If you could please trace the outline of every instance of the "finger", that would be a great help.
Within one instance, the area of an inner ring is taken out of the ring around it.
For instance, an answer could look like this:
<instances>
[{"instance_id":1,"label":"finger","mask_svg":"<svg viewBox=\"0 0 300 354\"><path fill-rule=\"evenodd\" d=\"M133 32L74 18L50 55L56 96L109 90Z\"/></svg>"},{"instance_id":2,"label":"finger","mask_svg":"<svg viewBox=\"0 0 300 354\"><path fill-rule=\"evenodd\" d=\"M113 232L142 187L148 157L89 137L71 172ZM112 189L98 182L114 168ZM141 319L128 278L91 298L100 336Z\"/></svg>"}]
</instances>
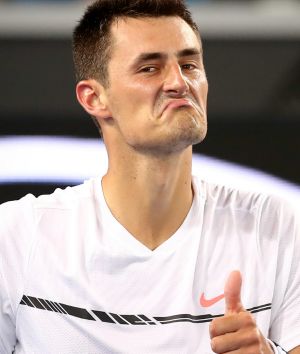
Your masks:
<instances>
[{"instance_id":1,"label":"finger","mask_svg":"<svg viewBox=\"0 0 300 354\"><path fill-rule=\"evenodd\" d=\"M226 282L224 290L225 300L225 314L228 315L226 314L238 313L242 311L245 311L242 304L241 299L241 295L242 277L240 271L232 271L229 276Z\"/></svg>"},{"instance_id":2,"label":"finger","mask_svg":"<svg viewBox=\"0 0 300 354\"><path fill-rule=\"evenodd\" d=\"M235 333L228 333L228 334L212 338L210 345L214 353L224 353L231 352L231 351L239 349L238 343L236 343L235 337Z\"/></svg>"},{"instance_id":3,"label":"finger","mask_svg":"<svg viewBox=\"0 0 300 354\"><path fill-rule=\"evenodd\" d=\"M236 332L243 328L255 328L256 324L255 320L251 313L246 311L244 311L237 314L228 315L214 319L210 324L209 329L210 338L212 338L230 333Z\"/></svg>"},{"instance_id":4,"label":"finger","mask_svg":"<svg viewBox=\"0 0 300 354\"><path fill-rule=\"evenodd\" d=\"M241 350L241 353L244 353L243 349L248 349L252 347L254 345L247 331L241 331L238 333L236 332L232 333L228 333L224 335L216 337L214 337L211 341L211 346L212 350L216 353L226 353L230 352L231 353L236 350ZM256 350L252 352L257 352L257 349Z\"/></svg>"},{"instance_id":5,"label":"finger","mask_svg":"<svg viewBox=\"0 0 300 354\"><path fill-rule=\"evenodd\" d=\"M218 351L213 351L213 353L220 354L245 354L245 350L243 349L235 349L237 350L226 351L228 352ZM257 348L251 346L250 348L247 348L247 353L261 353L261 351L257 351Z\"/></svg>"}]
</instances>

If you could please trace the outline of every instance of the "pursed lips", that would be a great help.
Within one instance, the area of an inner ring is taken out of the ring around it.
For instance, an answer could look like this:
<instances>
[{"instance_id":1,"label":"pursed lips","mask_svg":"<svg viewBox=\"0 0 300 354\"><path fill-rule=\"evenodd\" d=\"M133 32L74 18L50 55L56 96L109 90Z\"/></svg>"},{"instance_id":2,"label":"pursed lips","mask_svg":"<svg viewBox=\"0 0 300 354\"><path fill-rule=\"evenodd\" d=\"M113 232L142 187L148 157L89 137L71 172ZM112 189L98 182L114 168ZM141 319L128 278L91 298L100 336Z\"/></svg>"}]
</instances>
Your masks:
<instances>
[{"instance_id":1,"label":"pursed lips","mask_svg":"<svg viewBox=\"0 0 300 354\"><path fill-rule=\"evenodd\" d=\"M174 99L169 101L168 101L163 105L162 110L162 114L165 110L169 109L178 108L184 106L192 106L192 104L190 100L186 99Z\"/></svg>"},{"instance_id":2,"label":"pursed lips","mask_svg":"<svg viewBox=\"0 0 300 354\"><path fill-rule=\"evenodd\" d=\"M193 107L202 115L203 113L201 109L198 104L189 99L181 98L179 99L175 99L169 100L163 104L160 116L161 115L163 114L165 110L170 109L178 108L186 106L189 107Z\"/></svg>"}]
</instances>

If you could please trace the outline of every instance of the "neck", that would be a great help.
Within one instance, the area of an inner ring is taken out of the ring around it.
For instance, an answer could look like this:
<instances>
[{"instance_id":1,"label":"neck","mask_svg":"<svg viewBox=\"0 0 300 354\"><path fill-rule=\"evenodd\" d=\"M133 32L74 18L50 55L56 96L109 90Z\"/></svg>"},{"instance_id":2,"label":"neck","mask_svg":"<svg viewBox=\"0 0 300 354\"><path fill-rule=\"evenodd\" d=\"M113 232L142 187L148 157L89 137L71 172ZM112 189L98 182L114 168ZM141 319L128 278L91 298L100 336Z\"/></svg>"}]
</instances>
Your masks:
<instances>
[{"instance_id":1,"label":"neck","mask_svg":"<svg viewBox=\"0 0 300 354\"><path fill-rule=\"evenodd\" d=\"M121 159L110 161L108 172L103 178L102 183L105 198L109 208L116 219L135 237L148 248L154 249L170 237L180 226L183 222L191 206L193 197L191 182L191 170L192 150L190 146L189 148L180 153L169 157L157 158L151 158L143 156L135 156L130 159Z\"/></svg>"}]
</instances>

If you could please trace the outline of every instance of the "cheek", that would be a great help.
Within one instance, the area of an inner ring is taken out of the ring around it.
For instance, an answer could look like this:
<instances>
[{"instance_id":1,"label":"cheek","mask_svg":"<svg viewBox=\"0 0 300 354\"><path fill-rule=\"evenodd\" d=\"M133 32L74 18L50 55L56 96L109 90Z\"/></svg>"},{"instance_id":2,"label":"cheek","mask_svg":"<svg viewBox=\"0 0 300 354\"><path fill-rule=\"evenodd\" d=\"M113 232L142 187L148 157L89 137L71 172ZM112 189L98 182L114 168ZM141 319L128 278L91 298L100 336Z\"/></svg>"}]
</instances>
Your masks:
<instances>
[{"instance_id":1,"label":"cheek","mask_svg":"<svg viewBox=\"0 0 300 354\"><path fill-rule=\"evenodd\" d=\"M117 88L112 88L109 96L110 108L113 116L118 119L123 117L130 116L129 119L134 119L133 115L135 116L142 112L146 113L151 111L154 100L154 95L153 90L150 85L143 83L138 82L134 82L134 84L128 85L122 85Z\"/></svg>"},{"instance_id":2,"label":"cheek","mask_svg":"<svg viewBox=\"0 0 300 354\"><path fill-rule=\"evenodd\" d=\"M149 98L148 90L142 88L138 89L126 86L128 87L123 87L118 90L111 91L109 98L109 103L110 110L115 126L123 136L126 136L126 140L133 143L136 138L137 132L143 132L143 135L148 130L148 124L151 120L151 104Z\"/></svg>"},{"instance_id":3,"label":"cheek","mask_svg":"<svg viewBox=\"0 0 300 354\"><path fill-rule=\"evenodd\" d=\"M197 101L203 105L206 105L208 92L208 83L206 79L204 79L200 81L196 80L192 81L191 85L193 93Z\"/></svg>"},{"instance_id":4,"label":"cheek","mask_svg":"<svg viewBox=\"0 0 300 354\"><path fill-rule=\"evenodd\" d=\"M144 80L138 80L140 81L135 81L133 85L130 85L127 89L127 95L132 101L134 108L136 111L143 110L150 110L152 109L152 105L154 101L156 89L155 88L156 86L152 83L148 81L145 82Z\"/></svg>"}]
</instances>

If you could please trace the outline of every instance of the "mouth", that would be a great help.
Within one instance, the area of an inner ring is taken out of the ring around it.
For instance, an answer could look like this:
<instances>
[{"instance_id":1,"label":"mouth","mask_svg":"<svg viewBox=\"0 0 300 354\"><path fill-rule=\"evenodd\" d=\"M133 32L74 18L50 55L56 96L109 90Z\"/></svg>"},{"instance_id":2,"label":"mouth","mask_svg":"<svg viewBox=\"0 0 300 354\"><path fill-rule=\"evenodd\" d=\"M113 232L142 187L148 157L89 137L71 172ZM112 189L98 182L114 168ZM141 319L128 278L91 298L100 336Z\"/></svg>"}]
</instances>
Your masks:
<instances>
[{"instance_id":1,"label":"mouth","mask_svg":"<svg viewBox=\"0 0 300 354\"><path fill-rule=\"evenodd\" d=\"M182 107L192 107L193 105L189 100L185 99L175 99L170 101L169 101L163 106L162 111L162 115L165 111L175 109Z\"/></svg>"},{"instance_id":2,"label":"mouth","mask_svg":"<svg viewBox=\"0 0 300 354\"><path fill-rule=\"evenodd\" d=\"M170 101L168 101L163 105L160 116L161 115L166 111L175 109L187 107L188 108L193 108L201 115L203 115L203 111L199 105L197 104L192 100L184 98L180 98L182 99L174 99Z\"/></svg>"}]
</instances>

